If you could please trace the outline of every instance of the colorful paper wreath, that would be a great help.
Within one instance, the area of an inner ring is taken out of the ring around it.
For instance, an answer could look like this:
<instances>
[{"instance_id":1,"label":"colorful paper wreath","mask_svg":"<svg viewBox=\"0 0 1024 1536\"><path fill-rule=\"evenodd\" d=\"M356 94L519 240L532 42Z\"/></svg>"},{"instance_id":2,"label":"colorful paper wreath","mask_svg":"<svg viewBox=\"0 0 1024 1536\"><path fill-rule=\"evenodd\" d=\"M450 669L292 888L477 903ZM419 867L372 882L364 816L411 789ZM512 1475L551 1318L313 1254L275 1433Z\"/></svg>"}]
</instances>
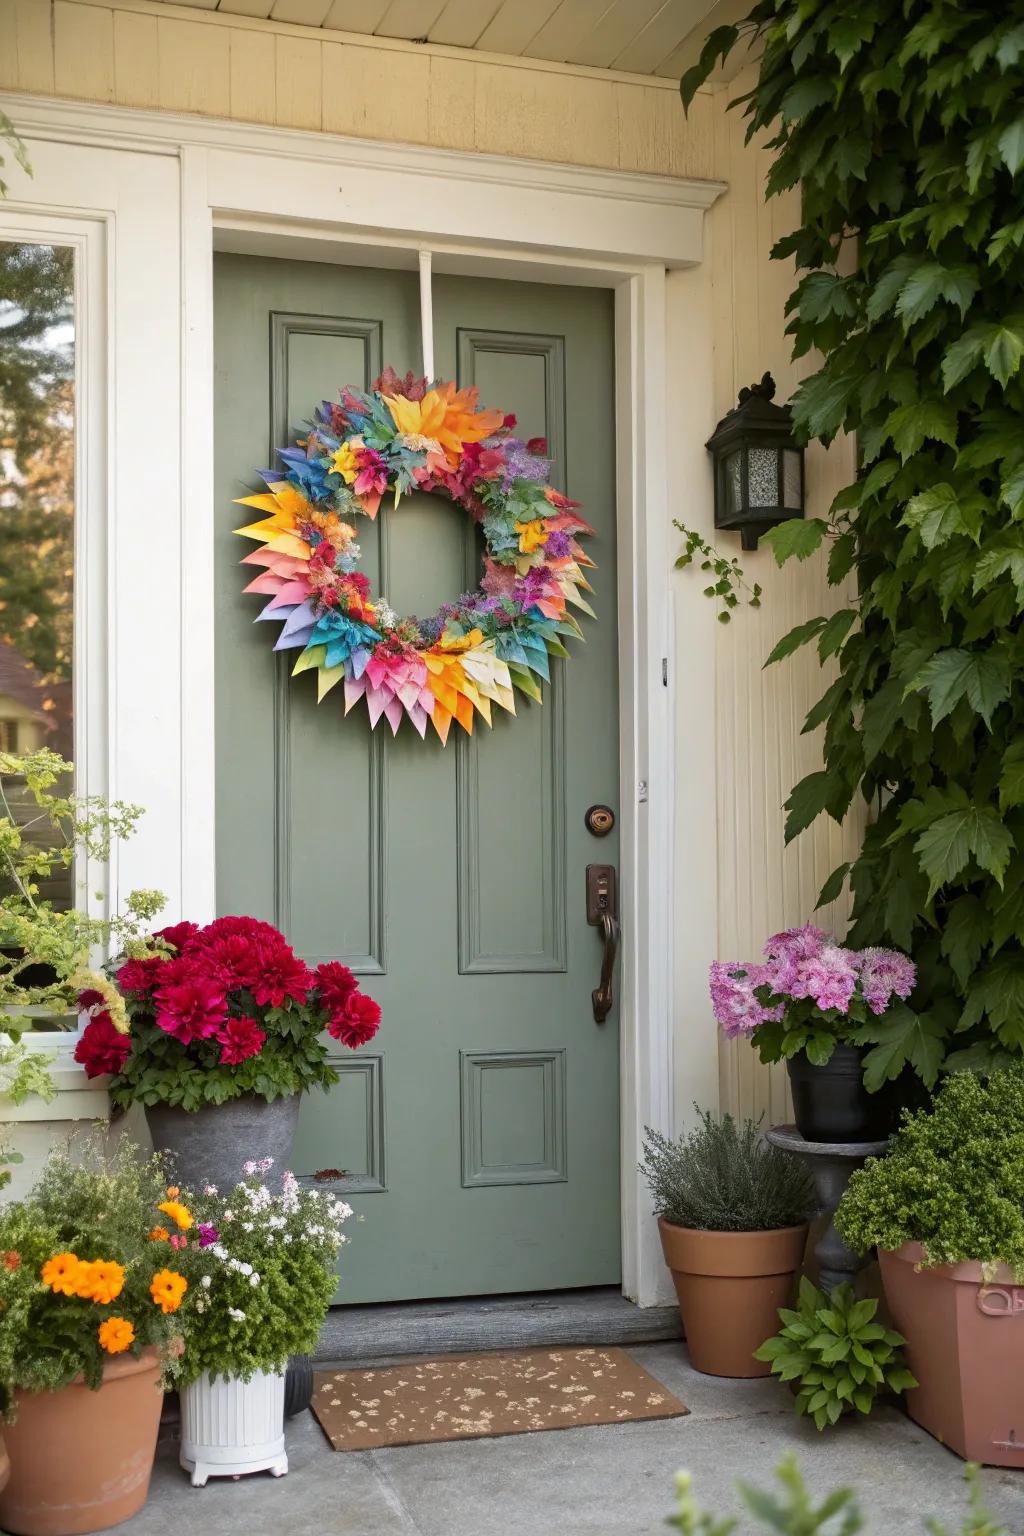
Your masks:
<instances>
[{"instance_id":1,"label":"colorful paper wreath","mask_svg":"<svg viewBox=\"0 0 1024 1536\"><path fill-rule=\"evenodd\" d=\"M561 639L581 633L568 604L594 616L580 589L590 591L581 567L593 565L575 540L577 534L594 532L568 500L549 485L545 440L514 437L515 417L478 408L477 389L398 376L389 368L368 392L345 387L338 404L323 402L296 447L277 450L286 469L259 472L268 491L239 500L265 514L263 520L236 531L261 543L242 563L264 568L244 590L271 596L257 619L284 622L274 650L300 649L292 675L316 669L319 702L342 681L346 715L359 699L365 699L373 728L383 715L395 733L405 714L423 738L428 720L445 743L453 718L470 734L476 713L490 724L493 704L515 714L515 690L539 700L551 655L567 656ZM376 517L383 496L392 493L397 510L403 494L417 490L439 493L466 509L482 529L486 546L482 584L427 618L398 616L381 596L373 599L366 576L358 570L359 550L351 517Z\"/></svg>"}]
</instances>

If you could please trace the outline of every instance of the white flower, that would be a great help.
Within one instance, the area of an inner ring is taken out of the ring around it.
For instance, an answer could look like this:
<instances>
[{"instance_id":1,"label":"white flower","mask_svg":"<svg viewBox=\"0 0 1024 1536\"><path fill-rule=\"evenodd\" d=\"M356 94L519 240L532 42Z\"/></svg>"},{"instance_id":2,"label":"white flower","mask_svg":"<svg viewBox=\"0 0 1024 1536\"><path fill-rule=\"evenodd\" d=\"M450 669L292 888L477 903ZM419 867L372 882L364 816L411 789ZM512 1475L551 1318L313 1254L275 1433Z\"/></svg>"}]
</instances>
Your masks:
<instances>
[{"instance_id":1,"label":"white flower","mask_svg":"<svg viewBox=\"0 0 1024 1536\"><path fill-rule=\"evenodd\" d=\"M283 1236L283 1244L290 1244L292 1241L292 1235L287 1233Z\"/></svg>"},{"instance_id":2,"label":"white flower","mask_svg":"<svg viewBox=\"0 0 1024 1536\"><path fill-rule=\"evenodd\" d=\"M205 1289L209 1289L211 1282L211 1278L208 1274L201 1277L200 1285Z\"/></svg>"},{"instance_id":3,"label":"white flower","mask_svg":"<svg viewBox=\"0 0 1024 1536\"><path fill-rule=\"evenodd\" d=\"M251 1287L258 1287L260 1283L260 1277L258 1273L253 1273L249 1278Z\"/></svg>"},{"instance_id":4,"label":"white flower","mask_svg":"<svg viewBox=\"0 0 1024 1536\"><path fill-rule=\"evenodd\" d=\"M204 1194L207 1196L216 1196L218 1193L218 1189L216 1185L212 1184L207 1184L204 1188Z\"/></svg>"},{"instance_id":5,"label":"white flower","mask_svg":"<svg viewBox=\"0 0 1024 1536\"><path fill-rule=\"evenodd\" d=\"M246 1320L246 1314L243 1310L228 1306L228 1315L235 1321L239 1322Z\"/></svg>"},{"instance_id":6,"label":"white flower","mask_svg":"<svg viewBox=\"0 0 1024 1536\"><path fill-rule=\"evenodd\" d=\"M248 1160L243 1165L243 1173L247 1176L252 1176L257 1170L257 1163L252 1160Z\"/></svg>"},{"instance_id":7,"label":"white flower","mask_svg":"<svg viewBox=\"0 0 1024 1536\"><path fill-rule=\"evenodd\" d=\"M243 1222L243 1229L247 1232L252 1232L254 1229L254 1224L251 1222Z\"/></svg>"},{"instance_id":8,"label":"white flower","mask_svg":"<svg viewBox=\"0 0 1024 1536\"><path fill-rule=\"evenodd\" d=\"M240 1262L238 1266L240 1273L247 1276L251 1276L253 1272L253 1266L247 1262Z\"/></svg>"},{"instance_id":9,"label":"white flower","mask_svg":"<svg viewBox=\"0 0 1024 1536\"><path fill-rule=\"evenodd\" d=\"M234 1214L229 1208L223 1212L223 1222L231 1222L234 1218Z\"/></svg>"}]
</instances>

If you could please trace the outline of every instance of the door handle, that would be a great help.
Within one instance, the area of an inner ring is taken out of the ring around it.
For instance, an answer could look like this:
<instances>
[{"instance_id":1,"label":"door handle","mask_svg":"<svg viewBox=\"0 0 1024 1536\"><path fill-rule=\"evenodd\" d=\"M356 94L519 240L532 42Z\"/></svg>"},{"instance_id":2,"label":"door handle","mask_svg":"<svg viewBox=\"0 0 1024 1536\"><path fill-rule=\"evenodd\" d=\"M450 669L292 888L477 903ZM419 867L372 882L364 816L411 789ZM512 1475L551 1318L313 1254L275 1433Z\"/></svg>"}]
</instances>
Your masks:
<instances>
[{"instance_id":1,"label":"door handle","mask_svg":"<svg viewBox=\"0 0 1024 1536\"><path fill-rule=\"evenodd\" d=\"M588 924L601 928L603 944L602 962L599 985L592 993L592 1005L595 1022L603 1023L613 1006L613 977L620 936L620 927L617 915L617 880L614 865L587 865L586 876L586 904Z\"/></svg>"}]
</instances>

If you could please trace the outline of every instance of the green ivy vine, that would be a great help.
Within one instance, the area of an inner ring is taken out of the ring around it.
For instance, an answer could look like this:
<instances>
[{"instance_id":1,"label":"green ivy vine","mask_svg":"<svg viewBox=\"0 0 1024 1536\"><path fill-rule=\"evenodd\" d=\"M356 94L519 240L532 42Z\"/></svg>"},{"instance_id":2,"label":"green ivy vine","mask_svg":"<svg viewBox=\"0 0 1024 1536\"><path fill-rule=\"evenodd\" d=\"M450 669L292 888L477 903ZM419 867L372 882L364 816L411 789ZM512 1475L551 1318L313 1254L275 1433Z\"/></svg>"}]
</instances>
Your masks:
<instances>
[{"instance_id":1,"label":"green ivy vine","mask_svg":"<svg viewBox=\"0 0 1024 1536\"><path fill-rule=\"evenodd\" d=\"M828 581L857 596L837 613L798 626L774 648L772 663L813 641L837 675L807 716L805 731L824 725L824 766L798 783L787 800L787 842L825 813L840 822L860 794L874 809L859 857L831 874L819 902L832 901L852 881L852 944L892 943L913 953L921 976L910 1007L882 1025L888 1077L910 1062L930 1087L944 1068L984 1066L1024 1051L1024 325L1024 0L994 6L953 0L759 0L744 24L716 29L681 86L685 106L716 63L755 30L764 42L756 85L742 100L751 135L767 129L775 156L766 192L801 191L801 225L772 250L802 273L787 306L794 356L820 352L825 362L800 385L792 404L801 436L828 443L842 430L858 434L858 478L836 496L827 517L782 524L767 537L780 564L829 544Z\"/></svg>"}]
</instances>

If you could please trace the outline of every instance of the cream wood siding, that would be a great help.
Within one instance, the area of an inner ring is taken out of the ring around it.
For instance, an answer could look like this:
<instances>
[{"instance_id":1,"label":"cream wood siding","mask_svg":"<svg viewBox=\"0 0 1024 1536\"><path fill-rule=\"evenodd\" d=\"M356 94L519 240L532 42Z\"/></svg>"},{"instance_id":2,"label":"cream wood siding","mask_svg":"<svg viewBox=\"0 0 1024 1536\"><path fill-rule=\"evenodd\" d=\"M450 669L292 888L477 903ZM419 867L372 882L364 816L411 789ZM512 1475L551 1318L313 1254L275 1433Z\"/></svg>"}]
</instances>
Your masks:
<instances>
[{"instance_id":1,"label":"cream wood siding","mask_svg":"<svg viewBox=\"0 0 1024 1536\"><path fill-rule=\"evenodd\" d=\"M768 262L768 250L795 215L795 199L762 200L767 151L743 145L743 118L725 107L745 83L700 94L687 120L673 85L536 61L476 57L468 51L379 39L352 40L298 26L140 0L0 0L0 88L445 147L671 175L722 178L730 188L710 213L705 287L713 331L714 375L709 392L698 391L708 430L735 401L737 390L771 368L785 400L800 374L790 361L782 310L793 279L790 265ZM715 703L694 720L681 710L677 729L678 775L686 775L689 733L713 729L717 760L716 855L712 871L678 859L678 908L683 912L697 880L716 890L717 956L754 957L769 933L808 917L827 873L857 850L860 811L843 830L823 821L784 851L782 805L793 783L820 763L820 736L800 737L800 724L825 685L813 648L765 673L761 663L776 639L795 624L833 606L820 561L779 571L766 550L742 558L747 574L765 588L763 608L738 610L731 624L700 627L699 655L687 653L694 626L679 625L678 676L713 665ZM784 1073L761 1070L747 1045L721 1042L721 1107L780 1120L787 1109ZM707 1038L707 996L691 984L677 1006L676 1099L681 1120L693 1095L687 1056ZM814 447L807 458L808 511L821 514L853 470L852 447L839 442L828 454ZM675 514L712 534L709 476L698 494L681 474L669 499ZM695 275L671 273L667 343L675 374L687 369L687 335L670 302L673 289ZM674 576L678 604L700 578L693 570ZM822 915L841 931L846 909ZM738 551L736 536L721 535L720 547ZM678 401L669 398L669 427Z\"/></svg>"}]
</instances>

